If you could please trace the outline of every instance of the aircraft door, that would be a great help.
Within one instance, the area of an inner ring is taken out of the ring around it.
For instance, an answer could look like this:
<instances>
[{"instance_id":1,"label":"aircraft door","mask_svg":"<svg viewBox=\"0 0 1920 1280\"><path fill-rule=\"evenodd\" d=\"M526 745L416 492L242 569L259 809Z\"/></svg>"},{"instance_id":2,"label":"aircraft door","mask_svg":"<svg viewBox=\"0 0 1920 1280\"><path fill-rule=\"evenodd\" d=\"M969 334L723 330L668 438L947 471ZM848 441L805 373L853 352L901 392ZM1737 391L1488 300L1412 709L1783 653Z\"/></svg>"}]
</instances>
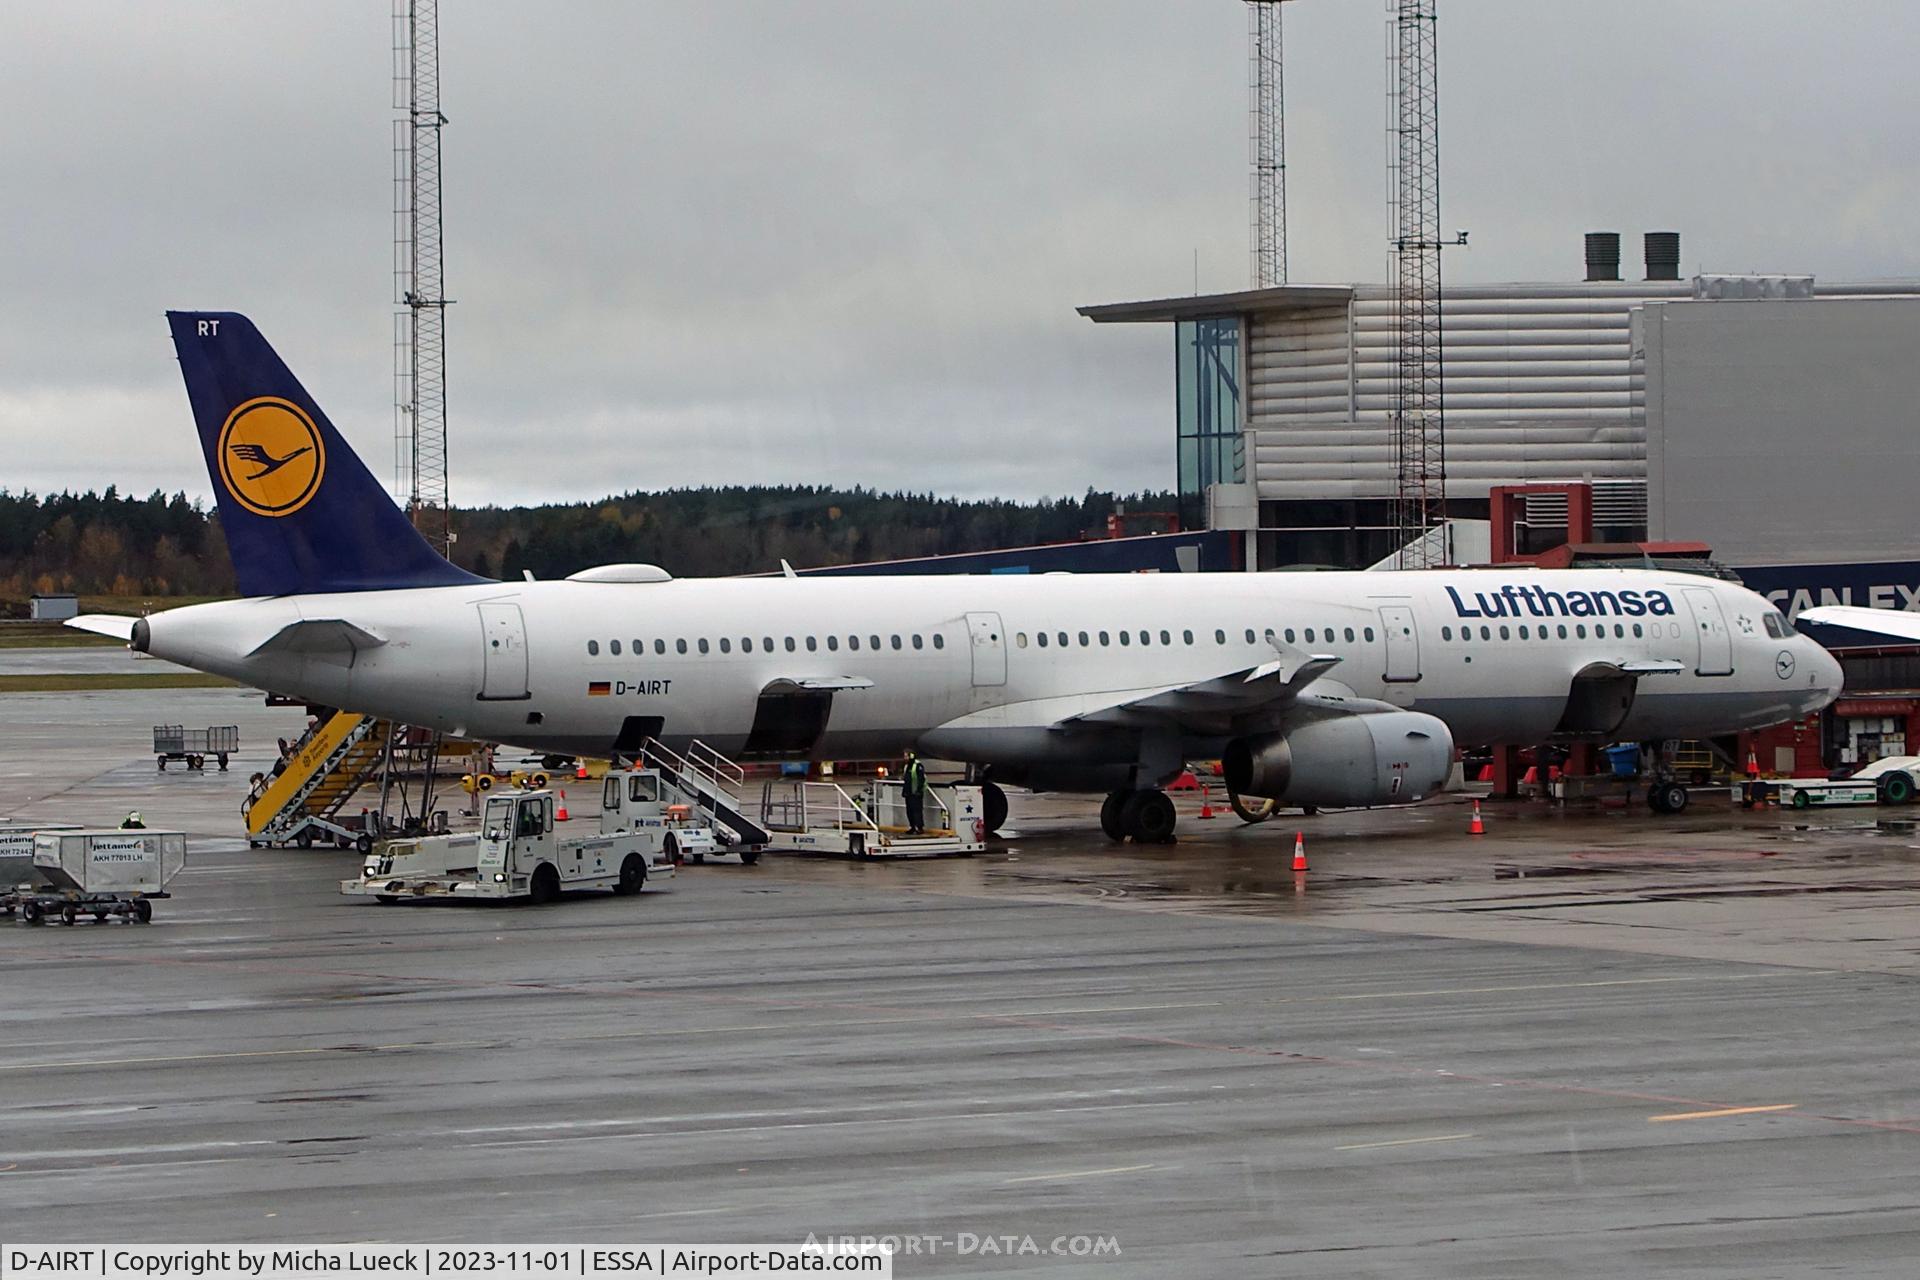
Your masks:
<instances>
[{"instance_id":1,"label":"aircraft door","mask_svg":"<svg viewBox=\"0 0 1920 1280\"><path fill-rule=\"evenodd\" d=\"M1731 635L1717 594L1709 588L1685 588L1683 592L1693 616L1699 648L1696 674L1704 676L1731 675L1733 671Z\"/></svg>"},{"instance_id":2,"label":"aircraft door","mask_svg":"<svg viewBox=\"0 0 1920 1280\"><path fill-rule=\"evenodd\" d=\"M1006 651L1001 616L996 612L971 612L966 615L970 636L972 660L972 682L975 687L1002 686L1006 683Z\"/></svg>"},{"instance_id":3,"label":"aircraft door","mask_svg":"<svg viewBox=\"0 0 1920 1280\"><path fill-rule=\"evenodd\" d=\"M1418 639L1414 613L1407 605L1386 605L1379 608L1386 649L1386 666L1384 679L1389 682L1417 682L1421 677Z\"/></svg>"},{"instance_id":4,"label":"aircraft door","mask_svg":"<svg viewBox=\"0 0 1920 1280\"><path fill-rule=\"evenodd\" d=\"M482 700L521 700L529 698L527 649L523 615L518 604L503 602L484 602L477 606L483 634L483 681L478 697Z\"/></svg>"}]
</instances>

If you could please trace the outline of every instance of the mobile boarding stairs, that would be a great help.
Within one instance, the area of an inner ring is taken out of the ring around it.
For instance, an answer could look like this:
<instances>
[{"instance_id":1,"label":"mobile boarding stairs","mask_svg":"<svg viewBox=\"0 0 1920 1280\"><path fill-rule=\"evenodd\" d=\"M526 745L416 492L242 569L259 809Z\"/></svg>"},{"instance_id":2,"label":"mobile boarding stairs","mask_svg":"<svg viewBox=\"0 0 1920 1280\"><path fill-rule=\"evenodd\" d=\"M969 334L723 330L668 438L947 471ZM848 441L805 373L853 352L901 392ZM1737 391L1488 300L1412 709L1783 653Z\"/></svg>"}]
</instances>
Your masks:
<instances>
[{"instance_id":1,"label":"mobile boarding stairs","mask_svg":"<svg viewBox=\"0 0 1920 1280\"><path fill-rule=\"evenodd\" d=\"M743 768L697 739L681 754L650 738L640 755L693 810L713 823L722 842L738 853L745 849L834 854L858 859L938 856L975 853L985 848L984 808L978 786L944 785L928 787L924 816L929 825L921 835L909 835L903 786L899 780L875 779L859 784L770 778L762 784L756 815L750 815L743 794L747 783Z\"/></svg>"}]
</instances>

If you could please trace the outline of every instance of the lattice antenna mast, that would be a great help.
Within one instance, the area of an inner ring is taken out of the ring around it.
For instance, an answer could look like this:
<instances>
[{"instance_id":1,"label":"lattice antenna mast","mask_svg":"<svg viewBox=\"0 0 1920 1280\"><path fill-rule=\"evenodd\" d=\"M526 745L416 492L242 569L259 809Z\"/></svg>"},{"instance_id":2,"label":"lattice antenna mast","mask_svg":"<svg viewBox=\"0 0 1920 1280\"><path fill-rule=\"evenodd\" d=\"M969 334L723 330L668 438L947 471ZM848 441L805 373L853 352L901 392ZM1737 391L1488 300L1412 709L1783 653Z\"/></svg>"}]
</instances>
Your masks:
<instances>
[{"instance_id":1,"label":"lattice antenna mast","mask_svg":"<svg viewBox=\"0 0 1920 1280\"><path fill-rule=\"evenodd\" d=\"M1251 235L1254 286L1262 288L1285 284L1288 278L1286 231L1286 178L1281 0L1246 0L1249 23L1250 145L1252 160L1252 198Z\"/></svg>"},{"instance_id":2,"label":"lattice antenna mast","mask_svg":"<svg viewBox=\"0 0 1920 1280\"><path fill-rule=\"evenodd\" d=\"M1389 0L1389 195L1392 230L1391 280L1396 302L1394 438L1396 470L1395 514L1405 568L1425 568L1451 560L1438 530L1446 520L1446 491L1442 348L1441 251L1445 244L1465 244L1466 232L1445 243L1440 237L1436 16L1434 0Z\"/></svg>"},{"instance_id":3,"label":"lattice antenna mast","mask_svg":"<svg viewBox=\"0 0 1920 1280\"><path fill-rule=\"evenodd\" d=\"M447 121L440 109L437 21L437 0L395 0L393 27L395 193L395 295L400 309L395 316L396 448L396 492L405 502L417 529L445 555L453 542L449 511L444 338L445 299L443 284L441 193L441 132Z\"/></svg>"}]
</instances>

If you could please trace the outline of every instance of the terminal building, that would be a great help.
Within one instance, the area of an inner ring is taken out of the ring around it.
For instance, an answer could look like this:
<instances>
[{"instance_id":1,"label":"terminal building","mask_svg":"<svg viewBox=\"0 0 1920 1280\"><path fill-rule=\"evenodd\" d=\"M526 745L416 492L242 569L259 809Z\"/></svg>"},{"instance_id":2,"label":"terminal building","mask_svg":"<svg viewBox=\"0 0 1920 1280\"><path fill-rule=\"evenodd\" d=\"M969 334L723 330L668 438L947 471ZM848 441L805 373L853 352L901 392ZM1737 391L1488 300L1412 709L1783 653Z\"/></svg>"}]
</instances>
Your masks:
<instances>
[{"instance_id":1,"label":"terminal building","mask_svg":"<svg viewBox=\"0 0 1920 1280\"><path fill-rule=\"evenodd\" d=\"M1595 537L1604 542L1699 540L1734 567L1899 565L1920 558L1910 514L1920 479L1920 427L1909 367L1920 346L1920 282L1827 282L1805 275L1679 277L1680 241L1671 233L1648 233L1644 280L1620 280L1618 235L1588 235L1584 280L1444 287L1442 295L1442 398L1449 514L1485 521L1494 488L1547 483L1589 484ZM1241 568L1368 567L1394 554L1394 294L1386 285L1307 285L1085 306L1079 312L1097 323L1167 323L1174 337L1176 463L1183 525L1239 534ZM1872 585L1839 571L1768 577L1792 593ZM1556 513L1543 501L1527 508L1547 537ZM1534 532L1519 529L1514 542L1526 550Z\"/></svg>"}]
</instances>

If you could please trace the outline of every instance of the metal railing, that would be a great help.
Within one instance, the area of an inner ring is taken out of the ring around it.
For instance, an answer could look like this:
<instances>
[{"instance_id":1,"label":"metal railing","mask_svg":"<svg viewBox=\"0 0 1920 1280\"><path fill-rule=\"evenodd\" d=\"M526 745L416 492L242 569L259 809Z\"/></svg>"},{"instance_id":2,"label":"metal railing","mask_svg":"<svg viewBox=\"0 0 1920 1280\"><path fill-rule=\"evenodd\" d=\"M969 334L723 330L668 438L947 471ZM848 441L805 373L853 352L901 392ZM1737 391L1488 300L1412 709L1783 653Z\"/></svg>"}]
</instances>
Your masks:
<instances>
[{"instance_id":1,"label":"metal railing","mask_svg":"<svg viewBox=\"0 0 1920 1280\"><path fill-rule=\"evenodd\" d=\"M823 829L870 831L877 835L889 827L905 825L882 821L892 815L887 791L900 791L904 800L903 783L876 780L860 796L848 792L837 782L782 780L774 779L763 784L759 816L762 826L788 832ZM942 829L954 830L951 812L945 801L931 788L925 793L945 820Z\"/></svg>"}]
</instances>

